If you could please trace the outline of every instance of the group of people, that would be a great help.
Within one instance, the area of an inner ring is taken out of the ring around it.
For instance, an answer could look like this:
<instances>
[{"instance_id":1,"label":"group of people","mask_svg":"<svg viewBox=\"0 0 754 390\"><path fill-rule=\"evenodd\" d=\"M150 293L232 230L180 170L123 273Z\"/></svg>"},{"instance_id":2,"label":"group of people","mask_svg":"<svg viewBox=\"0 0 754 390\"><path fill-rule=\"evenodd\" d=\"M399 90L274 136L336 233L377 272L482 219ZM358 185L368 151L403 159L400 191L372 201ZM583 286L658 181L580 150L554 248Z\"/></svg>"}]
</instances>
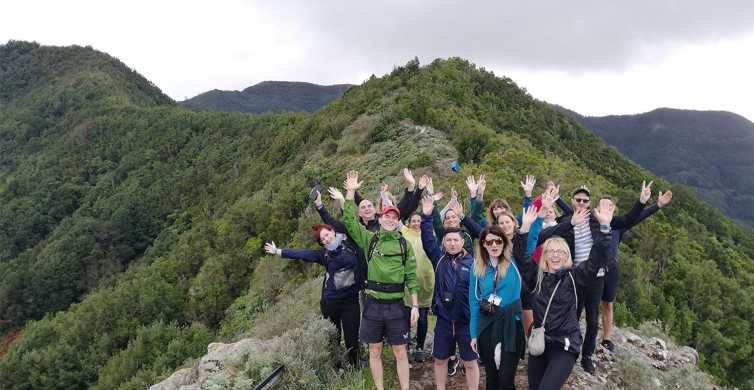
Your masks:
<instances>
[{"instance_id":1,"label":"group of people","mask_svg":"<svg viewBox=\"0 0 754 390\"><path fill-rule=\"evenodd\" d=\"M599 307L603 307L603 347L615 351L609 335L612 329L612 306L618 285L618 247L625 232L672 201L672 192L660 192L656 204L647 208L652 183L642 183L639 198L627 214L614 218L615 205L610 195L599 196L593 208L590 190L583 186L573 191L570 205L559 197L559 186L549 181L541 195L531 198L536 180L529 175L520 183L524 192L523 210L516 216L507 201L495 198L485 212L483 196L486 185L486 177L466 179L470 197L466 214L455 190L442 211L435 205L444 195L434 192L432 179L425 175L417 182L409 169L403 169L406 188L399 203L383 184L376 204L358 194L362 184L356 171L348 171L344 184L345 194L330 186L329 195L343 206L342 220L332 216L323 203L319 187L310 194L323 223L312 226L312 235L322 249L279 249L273 242L265 244L266 253L318 263L325 267L321 304L322 315L332 321L344 341L350 363L358 365L360 341L368 345L369 365L376 389L383 389L382 349L384 340L391 346L401 389L409 389L409 350L411 327L417 325L414 358L421 361L427 333L429 309L436 317L432 350L436 388L446 389L449 360L458 356L463 364L468 389L478 389L480 380L479 361L485 369L486 389L514 389L517 365L528 353L528 381L530 389L560 389L580 356L583 369L594 375L596 367L593 357L597 340ZM582 337L578 318L586 311L587 333Z\"/></svg>"}]
</instances>

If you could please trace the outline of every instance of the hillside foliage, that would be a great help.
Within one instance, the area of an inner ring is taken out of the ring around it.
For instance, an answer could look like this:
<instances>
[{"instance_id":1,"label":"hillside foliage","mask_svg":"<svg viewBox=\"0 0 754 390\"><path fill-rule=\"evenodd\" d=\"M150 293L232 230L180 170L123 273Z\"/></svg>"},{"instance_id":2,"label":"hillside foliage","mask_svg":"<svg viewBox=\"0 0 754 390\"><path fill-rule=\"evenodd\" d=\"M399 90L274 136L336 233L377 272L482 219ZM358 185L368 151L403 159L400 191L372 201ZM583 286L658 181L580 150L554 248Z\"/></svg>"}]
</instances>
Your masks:
<instances>
[{"instance_id":1,"label":"hillside foliage","mask_svg":"<svg viewBox=\"0 0 754 390\"><path fill-rule=\"evenodd\" d=\"M723 383L754 389L750 376L754 366L754 236L684 189L649 174L564 115L533 99L513 82L460 59L437 60L422 68L414 60L383 77L373 77L315 113L249 115L236 113L194 113L177 106L142 78L116 60L87 48L52 48L19 41L0 46L0 150L0 330L23 330L0 361L0 388L21 389L137 388L165 377L187 361L201 355L210 339L232 340L241 336L272 337L305 324L294 317L280 317L271 308L322 269L262 255L261 244L273 240L286 246L313 246L305 231L317 219L306 198L311 178L319 176L325 185L339 185L347 168L360 169L370 196L385 179L398 191L400 170L405 166L434 176L437 190L462 189L465 174L488 174L487 197L503 196L516 205L521 197L518 181L525 173L560 180L564 192L587 182L595 193L610 192L625 211L637 197L642 179L655 180L655 188L674 190L673 204L634 229L621 248L621 284L617 312L619 323L633 325L656 318L677 341L699 349L703 368ZM461 173L452 173L447 165L456 158L462 162ZM312 306L317 300L315 293L295 303ZM58 66L59 61L79 64L71 67Z\"/></svg>"}]
</instances>

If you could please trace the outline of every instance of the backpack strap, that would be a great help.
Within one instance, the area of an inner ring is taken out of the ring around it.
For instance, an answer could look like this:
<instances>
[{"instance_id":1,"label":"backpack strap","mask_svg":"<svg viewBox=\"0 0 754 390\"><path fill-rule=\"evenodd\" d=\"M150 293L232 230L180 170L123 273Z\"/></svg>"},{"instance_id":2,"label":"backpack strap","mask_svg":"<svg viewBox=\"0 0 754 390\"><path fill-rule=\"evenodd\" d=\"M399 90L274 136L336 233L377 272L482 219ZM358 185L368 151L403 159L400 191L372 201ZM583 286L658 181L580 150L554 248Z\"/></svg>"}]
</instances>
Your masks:
<instances>
[{"instance_id":1,"label":"backpack strap","mask_svg":"<svg viewBox=\"0 0 754 390\"><path fill-rule=\"evenodd\" d=\"M367 253L367 264L372 258L375 250L379 241L379 233L375 233L372 237L372 238L369 245Z\"/></svg>"},{"instance_id":2,"label":"backpack strap","mask_svg":"<svg viewBox=\"0 0 754 390\"><path fill-rule=\"evenodd\" d=\"M399 236L399 240L398 238L400 249L401 249L402 265L405 267L407 260L408 253L407 246L407 242L402 233L398 232Z\"/></svg>"}]
</instances>

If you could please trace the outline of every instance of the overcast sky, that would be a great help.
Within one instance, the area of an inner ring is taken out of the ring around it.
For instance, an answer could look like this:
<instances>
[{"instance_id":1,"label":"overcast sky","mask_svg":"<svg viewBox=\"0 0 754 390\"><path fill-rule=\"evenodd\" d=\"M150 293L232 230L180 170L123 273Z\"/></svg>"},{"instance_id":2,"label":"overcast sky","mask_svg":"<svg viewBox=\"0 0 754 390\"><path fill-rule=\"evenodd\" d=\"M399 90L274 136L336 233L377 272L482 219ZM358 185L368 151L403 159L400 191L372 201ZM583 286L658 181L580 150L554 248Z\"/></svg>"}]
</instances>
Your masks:
<instances>
[{"instance_id":1,"label":"overcast sky","mask_svg":"<svg viewBox=\"0 0 754 390\"><path fill-rule=\"evenodd\" d=\"M537 98L561 105L587 115L638 113L661 107L734 111L754 121L754 4L751 0L710 2L697 0L569 1L391 1L211 1L49 1L28 0L3 3L1 9L0 44L10 40L33 40L46 45L88 45L117 57L142 74L177 101L212 89L239 90L264 80L306 81L322 84L361 83L372 74L380 76L416 56L425 64L438 57L461 56L500 75L507 75Z\"/></svg>"}]
</instances>

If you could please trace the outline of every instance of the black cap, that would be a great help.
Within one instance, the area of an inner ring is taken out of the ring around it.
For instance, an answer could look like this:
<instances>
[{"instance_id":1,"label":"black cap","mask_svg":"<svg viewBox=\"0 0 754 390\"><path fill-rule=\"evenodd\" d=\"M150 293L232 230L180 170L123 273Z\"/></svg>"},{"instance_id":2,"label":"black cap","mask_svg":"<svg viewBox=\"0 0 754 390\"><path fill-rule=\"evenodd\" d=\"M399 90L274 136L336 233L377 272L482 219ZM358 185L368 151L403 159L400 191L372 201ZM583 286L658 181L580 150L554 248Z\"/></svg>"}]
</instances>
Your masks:
<instances>
[{"instance_id":1,"label":"black cap","mask_svg":"<svg viewBox=\"0 0 754 390\"><path fill-rule=\"evenodd\" d=\"M572 196L574 196L579 193L583 193L590 197L591 197L591 195L586 185L583 185L577 189L573 192Z\"/></svg>"}]
</instances>

